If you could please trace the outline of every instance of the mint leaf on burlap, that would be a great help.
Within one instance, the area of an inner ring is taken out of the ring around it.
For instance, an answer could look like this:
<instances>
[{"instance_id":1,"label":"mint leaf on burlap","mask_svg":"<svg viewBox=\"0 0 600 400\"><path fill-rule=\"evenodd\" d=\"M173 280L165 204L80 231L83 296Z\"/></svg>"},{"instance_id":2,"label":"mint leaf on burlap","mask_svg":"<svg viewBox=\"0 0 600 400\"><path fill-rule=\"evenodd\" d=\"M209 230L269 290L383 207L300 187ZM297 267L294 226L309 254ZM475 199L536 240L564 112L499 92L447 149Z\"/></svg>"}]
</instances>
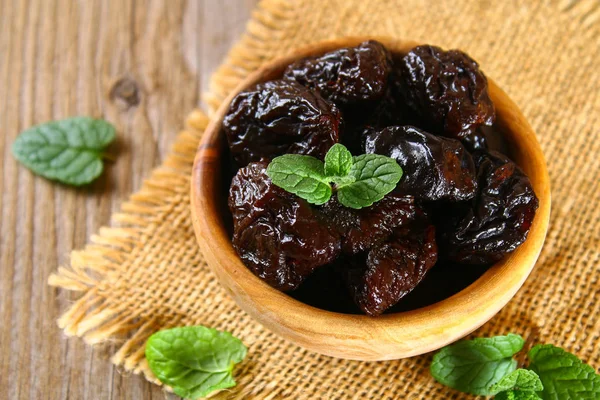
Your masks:
<instances>
[{"instance_id":1,"label":"mint leaf on burlap","mask_svg":"<svg viewBox=\"0 0 600 400\"><path fill-rule=\"evenodd\" d=\"M490 392L494 393L516 389L519 389L523 391L531 391L535 392L543 390L543 386L538 375L533 371L525 369L518 369L505 376L499 381L494 384L489 388Z\"/></svg>"},{"instance_id":2,"label":"mint leaf on burlap","mask_svg":"<svg viewBox=\"0 0 600 400\"><path fill-rule=\"evenodd\" d=\"M477 338L470 340L464 340L445 347L435 354L430 369L431 373L438 382L460 391L478 395L491 395L490 386L498 382L506 375L516 370L517 361L513 359L513 355L520 351L524 344L523 338L515 334L488 338Z\"/></svg>"},{"instance_id":3,"label":"mint leaf on burlap","mask_svg":"<svg viewBox=\"0 0 600 400\"><path fill-rule=\"evenodd\" d=\"M232 375L233 367L245 358L248 349L243 343L229 333L201 326L189 326L163 330L155 333L147 340L145 354L151 370L161 382L171 387L176 394L184 398L195 399L205 396L217 390L233 387L236 383Z\"/></svg>"},{"instance_id":4,"label":"mint leaf on burlap","mask_svg":"<svg viewBox=\"0 0 600 400\"><path fill-rule=\"evenodd\" d=\"M528 356L530 361L529 368L533 371L538 374L543 385L543 391L537 393L545 400L568 400L566 399L596 400L600 399L600 377L592 367L584 363L576 356L559 347L547 344L545 345L536 345L529 351Z\"/></svg>"}]
</instances>

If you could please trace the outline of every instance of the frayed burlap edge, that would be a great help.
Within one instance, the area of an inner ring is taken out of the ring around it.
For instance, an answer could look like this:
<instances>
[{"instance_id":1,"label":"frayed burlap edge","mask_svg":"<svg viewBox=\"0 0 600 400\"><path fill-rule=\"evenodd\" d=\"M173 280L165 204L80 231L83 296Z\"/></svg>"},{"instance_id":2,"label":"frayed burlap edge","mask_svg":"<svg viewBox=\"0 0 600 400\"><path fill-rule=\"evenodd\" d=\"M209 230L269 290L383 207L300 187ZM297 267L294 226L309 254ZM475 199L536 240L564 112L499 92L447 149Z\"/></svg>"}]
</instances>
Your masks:
<instances>
[{"instance_id":1,"label":"frayed burlap edge","mask_svg":"<svg viewBox=\"0 0 600 400\"><path fill-rule=\"evenodd\" d=\"M202 111L194 111L189 116L186 124L188 128L179 134L170 153L161 165L154 170L151 175L142 185L141 189L122 204L120 212L113 215L110 227L101 228L98 234L91 237L90 242L83 250L71 252L70 267L59 267L57 271L49 277L48 282L51 286L84 293L58 320L58 325L67 336L76 336L82 338L88 344L93 345L112 340L127 339L110 359L114 364L136 374L143 373L148 380L159 383L148 368L144 359L145 341L157 328L154 320L145 320L130 310L124 310L108 303L98 290L97 285L104 280L110 280L112 274L117 274L119 266L129 255L134 247L152 227L151 221L143 217L164 210L168 205L168 200L181 192L181 188L189 186L189 175L199 140L204 129L208 123L208 119Z\"/></svg>"},{"instance_id":2,"label":"frayed burlap edge","mask_svg":"<svg viewBox=\"0 0 600 400\"><path fill-rule=\"evenodd\" d=\"M90 242L82 251L72 251L69 267L62 266L48 278L48 285L84 294L58 319L58 325L66 335L80 337L90 346L114 340L125 341L111 357L112 363L128 372L144 375L149 381L161 385L149 368L144 356L146 339L160 327L154 319L145 319L137 314L108 303L98 290L98 283L111 278L111 274L118 274L119 266L130 255L133 248L151 227L151 221L144 217L162 211L169 206L171 198L189 190L189 178L198 143L209 121L205 112L195 109L186 120L186 129L179 133L171 150L166 158L142 184L142 188L122 204L120 212L113 215L110 226L101 228L98 233L90 238ZM264 41L276 39L286 27L286 21L292 20L295 10L287 0L263 0L257 7L246 27L246 32L235 46L231 49L223 63L212 76L208 92L202 96L208 107L208 115L212 114L231 90L248 74L272 57L271 50L261 45Z\"/></svg>"}]
</instances>

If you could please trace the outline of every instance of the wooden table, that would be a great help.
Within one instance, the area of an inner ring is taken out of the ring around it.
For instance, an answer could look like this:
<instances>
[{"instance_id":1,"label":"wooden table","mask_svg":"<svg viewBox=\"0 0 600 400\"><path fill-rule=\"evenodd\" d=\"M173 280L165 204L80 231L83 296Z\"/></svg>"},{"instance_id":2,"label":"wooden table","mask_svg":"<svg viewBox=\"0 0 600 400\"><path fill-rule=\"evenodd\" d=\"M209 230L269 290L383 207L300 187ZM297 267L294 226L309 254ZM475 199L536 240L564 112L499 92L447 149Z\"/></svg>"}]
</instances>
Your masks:
<instances>
[{"instance_id":1,"label":"wooden table","mask_svg":"<svg viewBox=\"0 0 600 400\"><path fill-rule=\"evenodd\" d=\"M71 294L47 286L47 277L58 265L68 264L70 250L82 248L89 237L109 221L110 216L163 158L189 111L200 104L200 94L206 90L209 75L242 32L256 0L0 0L0 210L0 399L144 399L175 398L139 376L127 376L112 366L108 359L114 348L93 349L77 339L66 339L56 325L56 319L72 300ZM118 128L119 141L111 150L116 156L101 178L86 189L72 189L34 176L11 157L10 148L19 131L36 124L75 115L88 115L106 118Z\"/></svg>"}]
</instances>

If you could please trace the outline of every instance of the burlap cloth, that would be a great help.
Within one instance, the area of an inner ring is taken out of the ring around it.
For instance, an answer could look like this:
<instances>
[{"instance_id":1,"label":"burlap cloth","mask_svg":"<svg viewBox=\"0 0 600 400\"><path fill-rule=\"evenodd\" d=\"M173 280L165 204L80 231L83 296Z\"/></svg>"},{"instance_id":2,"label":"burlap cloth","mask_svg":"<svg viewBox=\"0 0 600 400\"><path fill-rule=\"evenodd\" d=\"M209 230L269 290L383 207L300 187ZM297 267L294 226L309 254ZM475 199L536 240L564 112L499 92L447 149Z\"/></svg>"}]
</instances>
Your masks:
<instances>
[{"instance_id":1,"label":"burlap cloth","mask_svg":"<svg viewBox=\"0 0 600 400\"><path fill-rule=\"evenodd\" d=\"M513 332L523 335L529 343L548 342L563 346L591 364L600 368L600 134L600 1L577 1L388 1L344 0L327 2L323 0L265 0L257 8L245 34L213 77L210 92L204 97L210 113L242 78L265 61L306 43L346 35L386 35L463 49L481 63L483 69L518 103L538 135L549 166L553 192L553 208L546 244L534 271L518 294L498 315L473 334L479 336L503 334ZM150 334L163 327L200 324L232 332L249 346L248 358L236 369L237 388L217 394L217 398L372 399L425 399L474 398L454 392L434 382L428 372L431 355L389 362L364 362L341 360L315 354L290 344L266 330L238 308L224 292L204 262L194 237L189 208L189 177L196 147L208 120L202 111L193 111L167 158L113 218L112 227L102 228L83 251L73 252L70 267L62 267L49 279L50 284L81 293L81 297L58 321L68 336L79 336L91 344L123 338L123 345L111 359L114 364L155 381L144 358L144 343Z\"/></svg>"}]
</instances>

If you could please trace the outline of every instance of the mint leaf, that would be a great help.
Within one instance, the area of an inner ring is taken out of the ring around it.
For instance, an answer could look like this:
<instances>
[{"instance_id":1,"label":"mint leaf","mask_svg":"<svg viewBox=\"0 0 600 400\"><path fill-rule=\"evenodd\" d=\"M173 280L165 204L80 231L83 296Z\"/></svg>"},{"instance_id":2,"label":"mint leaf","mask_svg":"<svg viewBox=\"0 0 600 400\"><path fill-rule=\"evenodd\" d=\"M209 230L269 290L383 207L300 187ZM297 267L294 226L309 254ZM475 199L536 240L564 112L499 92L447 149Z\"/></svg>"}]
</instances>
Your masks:
<instances>
[{"instance_id":1,"label":"mint leaf","mask_svg":"<svg viewBox=\"0 0 600 400\"><path fill-rule=\"evenodd\" d=\"M543 386L538 375L532 371L524 369L518 369L505 376L489 388L490 393L496 393L515 389L519 389L525 391L532 391L534 392L543 390Z\"/></svg>"},{"instance_id":2,"label":"mint leaf","mask_svg":"<svg viewBox=\"0 0 600 400\"><path fill-rule=\"evenodd\" d=\"M345 146L338 143L333 145L326 154L324 161L324 169L326 177L344 177L348 175L353 162L352 156ZM336 181L336 178L331 180Z\"/></svg>"},{"instance_id":3,"label":"mint leaf","mask_svg":"<svg viewBox=\"0 0 600 400\"><path fill-rule=\"evenodd\" d=\"M353 158L346 148L340 144L335 144L326 155L324 163L313 157L303 155L289 154L274 158L267 168L267 174L276 185L316 205L323 204L329 200L333 192L331 183L335 183L339 202L344 206L358 209L369 206L378 201L395 188L402 175L402 170L395 160L385 156L373 154L366 154Z\"/></svg>"},{"instance_id":4,"label":"mint leaf","mask_svg":"<svg viewBox=\"0 0 600 400\"><path fill-rule=\"evenodd\" d=\"M274 184L314 204L319 205L328 201L332 194L332 190L328 180L325 176L324 171L324 164L319 160L310 156L291 154L287 154L273 159L268 166L266 173Z\"/></svg>"},{"instance_id":5,"label":"mint leaf","mask_svg":"<svg viewBox=\"0 0 600 400\"><path fill-rule=\"evenodd\" d=\"M171 387L176 394L184 398L195 399L206 396L214 391L235 386L235 381L232 376L233 367L245 358L247 349L241 341L230 334L201 326L190 326L163 330L155 333L147 340L145 354L151 370L161 382Z\"/></svg>"},{"instance_id":6,"label":"mint leaf","mask_svg":"<svg viewBox=\"0 0 600 400\"><path fill-rule=\"evenodd\" d=\"M494 400L542 400L536 393L532 391L510 390L511 391L506 391L498 393L494 398Z\"/></svg>"},{"instance_id":7,"label":"mint leaf","mask_svg":"<svg viewBox=\"0 0 600 400\"><path fill-rule=\"evenodd\" d=\"M59 181L66 184L80 186L89 183L99 176L103 170L103 150L115 139L115 129L111 124L103 120L86 117L75 117L58 121L50 122L32 127L22 132L13 143L12 152L15 158L35 173L49 179Z\"/></svg>"},{"instance_id":8,"label":"mint leaf","mask_svg":"<svg viewBox=\"0 0 600 400\"><path fill-rule=\"evenodd\" d=\"M438 382L455 389L465 392L478 395L491 395L490 386L501 380L506 375L517 369L517 362L511 357L521 350L524 344L522 336L511 334L506 336L498 336L490 338L478 338L460 341L444 348L434 355L430 370L432 375Z\"/></svg>"},{"instance_id":9,"label":"mint leaf","mask_svg":"<svg viewBox=\"0 0 600 400\"><path fill-rule=\"evenodd\" d=\"M402 168L398 165L396 161L388 157L375 154L367 154L359 156L353 158L354 164L350 167L349 176L354 177L354 182L338 185L338 200L344 206L356 209L367 207L380 200L387 194L393 190L401 178L403 173Z\"/></svg>"},{"instance_id":10,"label":"mint leaf","mask_svg":"<svg viewBox=\"0 0 600 400\"><path fill-rule=\"evenodd\" d=\"M538 374L543 385L544 389L540 394L543 400L587 399L600 399L600 377L592 367L584 363L576 356L559 347L551 345L536 345L529 351L528 355L530 362L529 369Z\"/></svg>"}]
</instances>

